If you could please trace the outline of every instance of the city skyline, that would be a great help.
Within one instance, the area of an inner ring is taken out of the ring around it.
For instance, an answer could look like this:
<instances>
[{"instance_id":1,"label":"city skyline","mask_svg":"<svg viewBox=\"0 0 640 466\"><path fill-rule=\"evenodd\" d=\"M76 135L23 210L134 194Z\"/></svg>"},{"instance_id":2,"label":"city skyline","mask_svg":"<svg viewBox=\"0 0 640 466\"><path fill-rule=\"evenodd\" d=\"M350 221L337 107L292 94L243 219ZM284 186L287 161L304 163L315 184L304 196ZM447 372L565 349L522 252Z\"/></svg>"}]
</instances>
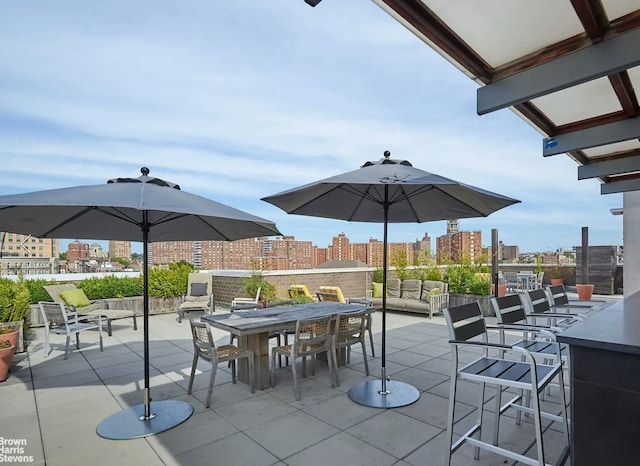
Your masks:
<instances>
[{"instance_id":1,"label":"city skyline","mask_svg":"<svg viewBox=\"0 0 640 466\"><path fill-rule=\"evenodd\" d=\"M622 244L622 216L612 216L609 209L622 207L622 195L599 195L599 181L578 181L576 164L566 156L542 158L542 137L507 110L480 117L476 114L476 85L369 0L323 2L313 9L300 0L205 2L183 1L179 7L171 2L84 2L69 0L51 3L26 0L5 4L0 21L4 40L0 41L0 58L4 64L0 94L0 153L3 161L0 195L103 182L110 178L139 176L141 166L149 166L152 175L178 183L186 190L274 221L283 234L322 245L340 231L359 243L383 236L382 225L358 223L289 215L262 201L262 197L360 167L365 161L380 159L386 149L396 158L409 160L415 167L523 201L485 218L463 220L463 230L481 231L486 242L495 227L505 244L518 244L523 252L569 249L581 243L581 227L590 227L590 245ZM446 222L389 225L390 242L413 242L427 230L433 238L446 230Z\"/></svg>"}]
</instances>

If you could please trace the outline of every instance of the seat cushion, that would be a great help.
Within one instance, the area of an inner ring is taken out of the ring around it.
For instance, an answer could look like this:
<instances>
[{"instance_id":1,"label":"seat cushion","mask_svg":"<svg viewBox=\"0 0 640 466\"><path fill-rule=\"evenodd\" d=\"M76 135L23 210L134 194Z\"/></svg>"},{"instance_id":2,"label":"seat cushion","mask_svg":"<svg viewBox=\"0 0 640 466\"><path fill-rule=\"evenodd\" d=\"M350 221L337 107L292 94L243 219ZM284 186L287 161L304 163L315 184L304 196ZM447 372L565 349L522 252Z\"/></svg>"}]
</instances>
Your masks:
<instances>
[{"instance_id":1,"label":"seat cushion","mask_svg":"<svg viewBox=\"0 0 640 466\"><path fill-rule=\"evenodd\" d=\"M387 280L387 296L393 298L400 298L400 292L401 280L397 278L391 278Z\"/></svg>"},{"instance_id":2,"label":"seat cushion","mask_svg":"<svg viewBox=\"0 0 640 466\"><path fill-rule=\"evenodd\" d=\"M429 296L433 289L438 289L442 293L447 293L448 288L448 284L441 281L426 280L422 282L422 291L420 299L424 301L429 301Z\"/></svg>"},{"instance_id":3,"label":"seat cushion","mask_svg":"<svg viewBox=\"0 0 640 466\"><path fill-rule=\"evenodd\" d=\"M402 281L401 288L401 298L406 299L412 299L419 300L420 298L421 283L420 280L414 279L406 279Z\"/></svg>"},{"instance_id":4,"label":"seat cushion","mask_svg":"<svg viewBox=\"0 0 640 466\"><path fill-rule=\"evenodd\" d=\"M77 308L87 306L91 303L88 298L82 289L75 289L73 290L61 291L60 295L66 304L70 306L74 306Z\"/></svg>"},{"instance_id":5,"label":"seat cushion","mask_svg":"<svg viewBox=\"0 0 640 466\"><path fill-rule=\"evenodd\" d=\"M190 295L195 297L204 296L207 294L207 284L205 283L191 283Z\"/></svg>"}]
</instances>

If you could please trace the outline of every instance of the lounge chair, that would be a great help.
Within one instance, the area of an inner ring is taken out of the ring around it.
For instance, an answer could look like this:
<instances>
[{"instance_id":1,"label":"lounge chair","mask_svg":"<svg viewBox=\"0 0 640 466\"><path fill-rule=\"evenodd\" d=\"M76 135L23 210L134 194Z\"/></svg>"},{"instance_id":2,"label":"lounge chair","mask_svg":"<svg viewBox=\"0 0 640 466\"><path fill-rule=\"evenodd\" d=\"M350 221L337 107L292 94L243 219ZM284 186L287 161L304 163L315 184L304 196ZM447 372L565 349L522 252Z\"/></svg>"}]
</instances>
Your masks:
<instances>
[{"instance_id":1,"label":"lounge chair","mask_svg":"<svg viewBox=\"0 0 640 466\"><path fill-rule=\"evenodd\" d=\"M213 279L211 273L205 273L193 272L188 275L187 292L184 296L183 301L180 305L178 311L178 322L182 322L185 312L200 311L204 313L204 315L211 314L215 311L215 300L213 290Z\"/></svg>"},{"instance_id":2,"label":"lounge chair","mask_svg":"<svg viewBox=\"0 0 640 466\"><path fill-rule=\"evenodd\" d=\"M99 316L106 320L108 336L112 336L112 321L125 318L133 318L133 330L137 330L136 312L132 310L116 309L109 309L108 304L106 300L89 301L83 290L78 288L73 284L62 284L58 285L47 285L43 286L54 302L63 304L69 307L72 312L76 312L80 315Z\"/></svg>"}]
</instances>

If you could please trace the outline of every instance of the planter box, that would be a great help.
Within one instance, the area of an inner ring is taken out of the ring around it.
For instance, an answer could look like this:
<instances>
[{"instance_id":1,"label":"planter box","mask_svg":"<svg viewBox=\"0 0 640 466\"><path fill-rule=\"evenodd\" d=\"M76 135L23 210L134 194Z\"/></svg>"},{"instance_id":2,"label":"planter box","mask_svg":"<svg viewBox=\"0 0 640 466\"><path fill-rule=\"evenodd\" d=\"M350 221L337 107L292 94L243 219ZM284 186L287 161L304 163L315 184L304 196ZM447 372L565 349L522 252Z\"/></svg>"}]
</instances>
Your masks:
<instances>
[{"instance_id":1,"label":"planter box","mask_svg":"<svg viewBox=\"0 0 640 466\"><path fill-rule=\"evenodd\" d=\"M177 313L178 308L182 301L182 297L173 297L171 298L149 298L149 303L150 315L158 314ZM134 296L136 297L117 298L101 300L106 302L109 309L115 309L134 310L138 316L142 316L143 310L143 296ZM30 325L35 327L44 325L38 305L31 305L31 314Z\"/></svg>"},{"instance_id":2,"label":"planter box","mask_svg":"<svg viewBox=\"0 0 640 466\"><path fill-rule=\"evenodd\" d=\"M492 296L484 296L465 294L449 293L449 305L451 307L470 303L478 301L483 314L485 317L490 316L495 316L495 314L492 310L490 304L490 300Z\"/></svg>"}]
</instances>

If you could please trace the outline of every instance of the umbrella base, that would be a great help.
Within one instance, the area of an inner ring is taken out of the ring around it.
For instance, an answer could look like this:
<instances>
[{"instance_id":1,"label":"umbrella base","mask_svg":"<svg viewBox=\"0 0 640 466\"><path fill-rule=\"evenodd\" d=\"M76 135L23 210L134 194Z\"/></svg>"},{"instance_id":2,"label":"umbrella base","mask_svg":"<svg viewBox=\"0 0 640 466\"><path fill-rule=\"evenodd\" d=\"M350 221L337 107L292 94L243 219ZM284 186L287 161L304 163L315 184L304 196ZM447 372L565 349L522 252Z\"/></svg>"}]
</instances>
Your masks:
<instances>
[{"instance_id":1,"label":"umbrella base","mask_svg":"<svg viewBox=\"0 0 640 466\"><path fill-rule=\"evenodd\" d=\"M96 429L97 435L109 439L120 440L140 438L156 434L170 429L182 423L192 415L193 411L192 405L184 401L174 400L164 400L150 403L150 412L156 415L150 420L139 420L145 414L145 404L137 405L113 414L102 421Z\"/></svg>"},{"instance_id":2,"label":"umbrella base","mask_svg":"<svg viewBox=\"0 0 640 466\"><path fill-rule=\"evenodd\" d=\"M387 381L386 386L386 394L381 394L382 386L382 380L371 380L360 383L354 386L349 390L348 395L351 400L359 404L376 408L392 408L404 406L414 403L420 398L420 393L416 388L406 383L397 381Z\"/></svg>"}]
</instances>

